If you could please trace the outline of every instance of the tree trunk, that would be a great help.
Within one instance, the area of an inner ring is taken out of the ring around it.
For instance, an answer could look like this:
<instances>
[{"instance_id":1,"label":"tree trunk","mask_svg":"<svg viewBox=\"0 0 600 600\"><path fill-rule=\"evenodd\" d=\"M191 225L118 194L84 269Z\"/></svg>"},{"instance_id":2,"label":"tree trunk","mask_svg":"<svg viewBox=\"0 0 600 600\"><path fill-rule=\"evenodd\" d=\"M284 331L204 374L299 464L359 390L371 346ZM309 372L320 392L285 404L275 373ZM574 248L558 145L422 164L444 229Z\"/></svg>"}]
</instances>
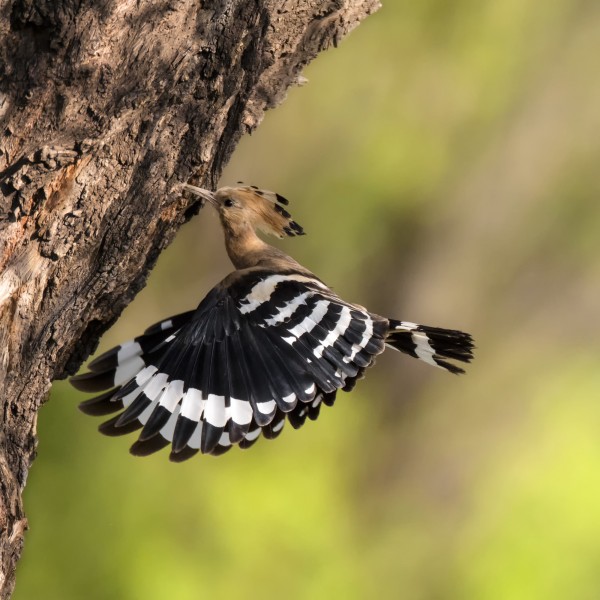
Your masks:
<instances>
[{"instance_id":1,"label":"tree trunk","mask_svg":"<svg viewBox=\"0 0 600 600\"><path fill-rule=\"evenodd\" d=\"M212 189L241 134L256 128L266 109L276 106L317 52L333 44L379 6L377 0L205 0L156 0L152 2L69 0L0 0L0 184L2 207L0 218L0 383L3 393L0 402L0 599L9 598L27 524L21 496L36 449L36 416L53 380L74 372L96 346L99 338L143 286L151 268L178 228L199 210L197 199L181 196L180 184L192 178L198 184Z\"/></svg>"}]
</instances>

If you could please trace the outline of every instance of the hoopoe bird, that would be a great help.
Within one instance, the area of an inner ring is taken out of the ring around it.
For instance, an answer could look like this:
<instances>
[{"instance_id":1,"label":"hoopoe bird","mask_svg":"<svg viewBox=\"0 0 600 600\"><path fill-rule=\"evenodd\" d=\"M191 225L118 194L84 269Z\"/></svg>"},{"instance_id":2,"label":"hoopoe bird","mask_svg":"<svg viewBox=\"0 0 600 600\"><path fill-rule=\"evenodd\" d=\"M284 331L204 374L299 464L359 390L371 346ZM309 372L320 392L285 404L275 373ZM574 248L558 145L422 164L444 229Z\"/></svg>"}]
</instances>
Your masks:
<instances>
[{"instance_id":1,"label":"hoopoe bird","mask_svg":"<svg viewBox=\"0 0 600 600\"><path fill-rule=\"evenodd\" d=\"M195 310L179 314L149 327L144 334L101 355L89 364L89 372L70 378L77 390L103 393L80 404L82 412L92 415L118 414L99 426L102 433L113 436L141 430L130 451L135 455L147 455L170 445L170 459L178 463L198 453L220 455L235 445L247 449L262 435L267 439L278 437L287 419L294 429L318 417L322 405L332 406L338 390L349 391L386 346L453 373L465 372L451 361L468 362L472 359L473 341L468 333L385 318L342 299L311 272L277 248L268 245L256 233L256 229L280 238L305 234L286 209L287 200L280 195L253 187L225 187L213 192L187 184L183 187L215 207L224 230L226 250L236 270L213 288Z\"/></svg>"}]
</instances>

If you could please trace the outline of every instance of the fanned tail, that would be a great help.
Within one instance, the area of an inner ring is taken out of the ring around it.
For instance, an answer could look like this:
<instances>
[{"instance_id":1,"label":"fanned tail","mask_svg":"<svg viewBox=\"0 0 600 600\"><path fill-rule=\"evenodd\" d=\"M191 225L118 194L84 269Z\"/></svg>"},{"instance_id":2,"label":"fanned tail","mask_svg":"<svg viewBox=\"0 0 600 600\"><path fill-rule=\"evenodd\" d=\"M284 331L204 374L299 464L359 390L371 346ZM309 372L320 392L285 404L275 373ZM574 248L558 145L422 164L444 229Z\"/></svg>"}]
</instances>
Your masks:
<instances>
[{"instance_id":1,"label":"fanned tail","mask_svg":"<svg viewBox=\"0 0 600 600\"><path fill-rule=\"evenodd\" d=\"M473 340L470 334L459 331L427 326L404 321L390 320L389 330L386 337L386 345L430 364L444 369L455 374L465 373L463 369L448 361L453 360L468 363L472 360L474 347Z\"/></svg>"}]
</instances>

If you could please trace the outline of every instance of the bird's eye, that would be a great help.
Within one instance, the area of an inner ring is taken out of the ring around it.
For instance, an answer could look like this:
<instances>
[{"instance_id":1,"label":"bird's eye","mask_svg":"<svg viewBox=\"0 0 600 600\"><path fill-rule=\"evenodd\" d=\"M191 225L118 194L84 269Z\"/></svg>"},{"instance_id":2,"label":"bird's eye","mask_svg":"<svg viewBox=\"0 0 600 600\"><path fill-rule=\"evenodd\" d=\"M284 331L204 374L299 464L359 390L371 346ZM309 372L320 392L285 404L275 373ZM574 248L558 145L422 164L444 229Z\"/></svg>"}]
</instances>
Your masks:
<instances>
[{"instance_id":1,"label":"bird's eye","mask_svg":"<svg viewBox=\"0 0 600 600\"><path fill-rule=\"evenodd\" d=\"M232 207L234 204L233 200L232 200L229 198L228 198L224 200L223 205L226 207Z\"/></svg>"}]
</instances>

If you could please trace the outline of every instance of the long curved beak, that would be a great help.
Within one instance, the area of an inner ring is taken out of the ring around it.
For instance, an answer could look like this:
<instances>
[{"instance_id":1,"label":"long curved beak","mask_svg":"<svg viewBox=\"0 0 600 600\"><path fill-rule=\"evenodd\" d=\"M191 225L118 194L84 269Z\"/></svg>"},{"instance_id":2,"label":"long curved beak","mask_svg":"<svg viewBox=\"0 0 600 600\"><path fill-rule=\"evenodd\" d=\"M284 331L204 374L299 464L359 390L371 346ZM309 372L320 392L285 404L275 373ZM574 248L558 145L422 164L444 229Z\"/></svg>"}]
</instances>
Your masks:
<instances>
[{"instance_id":1,"label":"long curved beak","mask_svg":"<svg viewBox=\"0 0 600 600\"><path fill-rule=\"evenodd\" d=\"M208 201L213 207L217 208L217 202L214 193L208 190L189 184L183 184L183 189L190 192L195 195L201 197L204 201Z\"/></svg>"}]
</instances>

